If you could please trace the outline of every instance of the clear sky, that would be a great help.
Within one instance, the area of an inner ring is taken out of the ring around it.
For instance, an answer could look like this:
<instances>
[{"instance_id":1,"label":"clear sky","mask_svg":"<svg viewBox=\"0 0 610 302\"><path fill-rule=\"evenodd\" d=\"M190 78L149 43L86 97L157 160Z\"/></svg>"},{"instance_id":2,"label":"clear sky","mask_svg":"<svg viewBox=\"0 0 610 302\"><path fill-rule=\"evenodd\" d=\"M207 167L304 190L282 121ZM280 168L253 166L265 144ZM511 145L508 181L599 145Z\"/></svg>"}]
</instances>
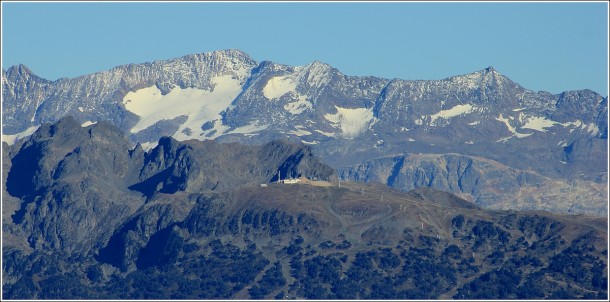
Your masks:
<instances>
[{"instance_id":1,"label":"clear sky","mask_svg":"<svg viewBox=\"0 0 610 302\"><path fill-rule=\"evenodd\" d=\"M404 2L400 3L263 3L192 3L128 2L116 3L12 3L2 2L2 66L5 70L13 64L26 64L35 74L50 80L87 74L129 63L141 63L224 49L241 49L257 61L267 60L290 65L304 65L316 60L328 63L347 75L370 75L387 78L416 79L439 79L472 72L491 66L527 89L557 93L568 90L591 89L604 96L608 96L608 4L604 2L488 3L441 2L429 3Z\"/></svg>"}]
</instances>

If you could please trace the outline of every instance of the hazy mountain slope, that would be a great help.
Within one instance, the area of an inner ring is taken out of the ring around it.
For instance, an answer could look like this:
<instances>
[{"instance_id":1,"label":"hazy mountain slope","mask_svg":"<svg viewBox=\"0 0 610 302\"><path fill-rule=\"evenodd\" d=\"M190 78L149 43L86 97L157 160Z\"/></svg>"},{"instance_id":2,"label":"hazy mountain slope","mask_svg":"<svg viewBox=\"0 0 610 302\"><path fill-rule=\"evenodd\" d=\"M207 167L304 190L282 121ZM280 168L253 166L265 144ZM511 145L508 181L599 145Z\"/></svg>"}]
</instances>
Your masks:
<instances>
[{"instance_id":1,"label":"hazy mountain slope","mask_svg":"<svg viewBox=\"0 0 610 302\"><path fill-rule=\"evenodd\" d=\"M368 182L373 181L385 183L390 186L405 191L423 187L431 187L456 194L474 202L480 206L493 209L545 210L566 213L583 213L603 216L608 210L607 185L590 181L575 180L569 181L549 178L534 172L510 168L494 161L478 157L455 154L419 154L415 153L378 158L366 161L356 166L342 168L339 173L340 178Z\"/></svg>"}]
</instances>

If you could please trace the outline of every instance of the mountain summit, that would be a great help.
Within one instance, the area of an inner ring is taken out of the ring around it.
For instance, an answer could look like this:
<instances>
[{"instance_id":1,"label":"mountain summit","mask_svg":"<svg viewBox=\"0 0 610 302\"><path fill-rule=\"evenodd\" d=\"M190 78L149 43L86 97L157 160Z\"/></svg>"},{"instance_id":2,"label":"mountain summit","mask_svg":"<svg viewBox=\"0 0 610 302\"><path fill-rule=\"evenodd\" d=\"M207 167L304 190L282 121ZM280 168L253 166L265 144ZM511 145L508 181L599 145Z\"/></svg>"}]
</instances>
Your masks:
<instances>
[{"instance_id":1,"label":"mountain summit","mask_svg":"<svg viewBox=\"0 0 610 302\"><path fill-rule=\"evenodd\" d=\"M36 76L24 66L13 67L3 74L3 141L11 143L34 132L41 125L71 114L81 125L106 120L126 133L132 144L140 143L146 151L152 149L161 137L170 136L179 141L194 139L261 144L280 139L304 143L336 169L350 171L364 163L394 155L423 154L459 154L475 159L492 160L503 167L519 170L512 175L535 173L550 187L576 186L579 192L593 192L594 209L582 210L580 202L565 193L557 193L558 211L566 212L575 208L579 212L603 214L607 188L596 189L607 181L607 99L590 90L570 91L555 95L526 89L490 67L471 73L438 80L406 80L348 76L331 66L317 61L304 66L288 66L267 61L257 62L240 50L224 50L147 63L118 66L110 70L70 79L47 81ZM488 202L479 190L464 192L461 186L437 187L456 193L481 204ZM510 194L525 190L529 192L544 185L519 181L510 185ZM533 201L517 200L510 203L495 198L492 203L506 209ZM390 183L388 172L362 178ZM404 184L400 189L438 184L431 182ZM535 203L546 203L539 197ZM361 175L346 171L345 175ZM549 185L558 180L561 185ZM424 172L431 167L421 167Z\"/></svg>"}]
</instances>

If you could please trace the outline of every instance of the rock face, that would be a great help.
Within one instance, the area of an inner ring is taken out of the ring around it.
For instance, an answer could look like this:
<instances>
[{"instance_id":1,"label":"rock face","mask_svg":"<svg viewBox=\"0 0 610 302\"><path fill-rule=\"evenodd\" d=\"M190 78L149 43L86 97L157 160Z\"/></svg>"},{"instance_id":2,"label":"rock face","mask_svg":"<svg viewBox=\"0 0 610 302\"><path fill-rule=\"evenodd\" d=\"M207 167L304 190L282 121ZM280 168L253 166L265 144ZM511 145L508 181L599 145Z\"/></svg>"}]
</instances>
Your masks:
<instances>
[{"instance_id":1,"label":"rock face","mask_svg":"<svg viewBox=\"0 0 610 302\"><path fill-rule=\"evenodd\" d=\"M304 66L287 66L268 61L256 62L243 52L236 50L225 50L148 63L119 66L110 70L71 79L48 81L36 76L25 65L15 66L3 72L3 140L10 143L31 133L43 123L55 121L63 116L72 115L80 124L106 120L125 132L132 143L141 143L144 149L151 150L160 138L170 136L181 142L192 139L264 145L278 139L309 144L313 152L334 168L343 170L385 157L400 154L457 154L491 160L527 175L534 173L553 180L577 185L590 182L607 183L607 98L589 90L567 91L556 95L526 89L491 67L470 73L439 80L409 80L346 76L331 66L317 61ZM557 206L542 206L544 196L535 197L540 201L521 207L563 211L567 208L574 212L605 214L605 209L567 200L573 196L558 192L557 198L566 201ZM477 198L484 206L503 201ZM395 183L397 188L416 187L420 184ZM607 199L595 198L594 204L607 203ZM358 175L362 179L375 179L375 175ZM518 182L512 181L512 192L518 190ZM440 183L432 181L430 185L445 189Z\"/></svg>"},{"instance_id":2,"label":"rock face","mask_svg":"<svg viewBox=\"0 0 610 302\"><path fill-rule=\"evenodd\" d=\"M116 227L157 193L198 192L224 191L245 186L251 186L276 180L279 171L283 179L293 177L305 177L329 180L333 178L334 171L314 157L309 147L302 144L276 141L260 146L245 146L237 144L222 144L212 141L197 141L179 142L167 137L160 140L158 146L147 153L138 144L134 149L121 131L110 123L102 122L84 128L71 117L66 117L53 124L44 124L26 140L3 150L5 161L3 180L6 184L7 212L2 214L10 227L15 227L27 234L27 242L32 248L61 250L69 254L89 254L92 248L99 248L98 244L108 239Z\"/></svg>"},{"instance_id":3,"label":"rock face","mask_svg":"<svg viewBox=\"0 0 610 302\"><path fill-rule=\"evenodd\" d=\"M205 54L191 55L175 60L119 66L111 70L72 79L62 79L52 82L40 78L32 74L27 67L22 65L14 67L3 73L3 87L4 105L9 110L4 113L3 134L17 133L29 127L47 122L54 122L59 117L68 115L75 116L78 120L91 121L107 120L123 129L131 129L138 117L128 112L120 102L126 93L154 85L165 95L175 87L190 87L210 90L213 86L212 77L216 75L241 75L240 81L245 81L248 72L257 64L244 53L232 50Z\"/></svg>"},{"instance_id":4,"label":"rock face","mask_svg":"<svg viewBox=\"0 0 610 302\"><path fill-rule=\"evenodd\" d=\"M606 197L607 188L603 185L590 181L567 181L549 178L534 172L510 168L494 161L482 158L455 154L434 155L424 154L409 154L382 158L366 161L359 165L344 168L339 173L339 178L370 182L381 182L404 191L409 191L416 188L429 187L456 194L474 202L481 207L506 210L512 209L531 210L537 209L567 213L583 213L603 216L608 208Z\"/></svg>"},{"instance_id":5,"label":"rock face","mask_svg":"<svg viewBox=\"0 0 610 302\"><path fill-rule=\"evenodd\" d=\"M130 187L149 196L156 191L170 194L179 191L184 191L193 193L217 190L224 191L235 187L250 186L277 181L279 176L282 179L304 177L315 179L330 180L335 171L326 165L321 163L314 157L310 148L301 144L284 141L275 141L259 146L243 146L236 143L226 144L221 144L214 141L191 141L179 142L169 137L160 138L158 145L147 154L144 159L144 164L139 176L140 182Z\"/></svg>"},{"instance_id":6,"label":"rock face","mask_svg":"<svg viewBox=\"0 0 610 302\"><path fill-rule=\"evenodd\" d=\"M101 122L95 125L83 128L71 117L66 117L54 124L44 124L30 138L19 146L15 145L11 153L12 166L8 172L6 182L6 189L9 194L20 199L21 203L18 210L11 215L12 221L28 234L27 240L32 247L39 249L49 248L63 250L68 253L87 253L98 242L109 236L114 228L126 217L134 212L144 201L138 194L127 189L127 185L133 178L137 170L137 160L129 151L130 144L122 133L112 125Z\"/></svg>"}]
</instances>

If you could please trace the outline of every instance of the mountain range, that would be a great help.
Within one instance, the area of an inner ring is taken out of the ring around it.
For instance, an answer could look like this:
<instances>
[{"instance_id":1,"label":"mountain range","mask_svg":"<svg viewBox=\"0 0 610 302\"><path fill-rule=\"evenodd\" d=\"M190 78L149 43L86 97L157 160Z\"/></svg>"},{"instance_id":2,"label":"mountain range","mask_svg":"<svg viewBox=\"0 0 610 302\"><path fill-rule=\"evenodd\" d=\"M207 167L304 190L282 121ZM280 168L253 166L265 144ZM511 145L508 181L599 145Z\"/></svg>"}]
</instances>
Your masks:
<instances>
[{"instance_id":1,"label":"mountain range","mask_svg":"<svg viewBox=\"0 0 610 302\"><path fill-rule=\"evenodd\" d=\"M3 87L2 140L10 144L32 133L43 124L56 122L63 116L73 116L82 126L106 120L124 131L132 145L141 144L144 150L151 150L162 136L170 136L179 141L192 139L251 144L264 144L277 139L305 143L345 180L378 181L404 191L423 186L428 186L454 193L479 205L497 209L538 209L564 213L607 215L607 99L591 90L567 91L557 95L528 90L490 67L472 73L439 80L408 80L347 76L331 66L317 61L304 66L288 66L267 61L257 62L240 50L224 50L147 63L123 65L109 70L74 78L51 81L38 77L24 65L12 66L2 74Z\"/></svg>"},{"instance_id":2,"label":"mountain range","mask_svg":"<svg viewBox=\"0 0 610 302\"><path fill-rule=\"evenodd\" d=\"M403 193L378 182L347 182L317 156L313 145L276 139L263 144L224 143L212 140L179 140L162 136L153 148L145 151L141 144L132 145L127 134L107 121L84 126L70 115L52 123L43 123L33 134L10 145L3 143L2 192L2 299L388 299L608 299L608 246L607 217L560 214L543 211L490 210L447 192L425 186ZM410 172L400 170L391 182L409 182ZM447 155L429 158L453 163L468 160ZM401 169L408 169L409 162L423 158L402 158ZM534 176L524 175L515 177L530 182ZM464 177L463 189L471 185Z\"/></svg>"}]
</instances>

